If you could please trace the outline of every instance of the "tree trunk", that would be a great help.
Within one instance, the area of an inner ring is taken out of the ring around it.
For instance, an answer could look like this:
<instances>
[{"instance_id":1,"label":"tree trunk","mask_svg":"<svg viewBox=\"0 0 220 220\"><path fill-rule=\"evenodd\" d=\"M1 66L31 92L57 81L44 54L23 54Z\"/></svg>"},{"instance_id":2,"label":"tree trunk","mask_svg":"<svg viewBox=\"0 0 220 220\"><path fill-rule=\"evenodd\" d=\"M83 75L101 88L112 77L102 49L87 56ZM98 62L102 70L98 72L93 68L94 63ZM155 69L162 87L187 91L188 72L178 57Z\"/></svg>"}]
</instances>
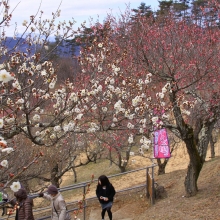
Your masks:
<instances>
[{"instance_id":1,"label":"tree trunk","mask_svg":"<svg viewBox=\"0 0 220 220\"><path fill-rule=\"evenodd\" d=\"M207 121L201 119L202 125L199 129L200 129L198 136L195 131L192 127L185 123L181 110L177 103L176 91L172 90L174 91L170 94L170 101L174 104L173 107L173 111L177 126L178 130L180 133L181 139L185 142L190 161L188 167L187 174L184 182L186 195L187 197L196 195L198 190L197 183L198 178L201 170L205 161L206 154L207 152L208 144L210 140L210 136L216 121L215 119L210 119ZM174 83L173 88L174 90L175 85Z\"/></svg>"},{"instance_id":2,"label":"tree trunk","mask_svg":"<svg viewBox=\"0 0 220 220\"><path fill-rule=\"evenodd\" d=\"M52 169L51 172L51 181L52 185L55 185L58 189L60 187L58 174L59 168L58 167L58 163L56 163Z\"/></svg>"},{"instance_id":3,"label":"tree trunk","mask_svg":"<svg viewBox=\"0 0 220 220\"><path fill-rule=\"evenodd\" d=\"M73 166L72 170L74 175L74 181L76 184L77 180L77 174L75 168Z\"/></svg>"},{"instance_id":4,"label":"tree trunk","mask_svg":"<svg viewBox=\"0 0 220 220\"><path fill-rule=\"evenodd\" d=\"M168 162L168 159L164 159L163 163L162 164L161 159L157 159L158 169L158 175L162 175L165 174L165 168Z\"/></svg>"},{"instance_id":5,"label":"tree trunk","mask_svg":"<svg viewBox=\"0 0 220 220\"><path fill-rule=\"evenodd\" d=\"M122 173L126 171L126 167L124 166L119 166L121 174Z\"/></svg>"},{"instance_id":6,"label":"tree trunk","mask_svg":"<svg viewBox=\"0 0 220 220\"><path fill-rule=\"evenodd\" d=\"M196 146L196 144L193 135L193 131L192 127L191 130L189 127L187 137L184 141L186 145L190 160L190 162L188 166L187 174L185 180L185 186L186 196L192 196L196 195L197 191L198 191L197 182L200 172L202 169L206 157L208 145L215 122L216 121L204 121L202 125L202 127L198 135L198 142Z\"/></svg>"},{"instance_id":7,"label":"tree trunk","mask_svg":"<svg viewBox=\"0 0 220 220\"><path fill-rule=\"evenodd\" d=\"M111 148L109 151L109 159L110 163L109 165L111 168L112 164L112 159Z\"/></svg>"},{"instance_id":8,"label":"tree trunk","mask_svg":"<svg viewBox=\"0 0 220 220\"><path fill-rule=\"evenodd\" d=\"M211 156L211 158L215 158L215 143L216 143L213 139L213 135L211 135L210 140Z\"/></svg>"},{"instance_id":9,"label":"tree trunk","mask_svg":"<svg viewBox=\"0 0 220 220\"><path fill-rule=\"evenodd\" d=\"M197 182L201 169L195 169L191 163L188 166L187 172L187 176L186 174L184 185L185 185L186 196L188 197L196 195L198 191Z\"/></svg>"}]
</instances>

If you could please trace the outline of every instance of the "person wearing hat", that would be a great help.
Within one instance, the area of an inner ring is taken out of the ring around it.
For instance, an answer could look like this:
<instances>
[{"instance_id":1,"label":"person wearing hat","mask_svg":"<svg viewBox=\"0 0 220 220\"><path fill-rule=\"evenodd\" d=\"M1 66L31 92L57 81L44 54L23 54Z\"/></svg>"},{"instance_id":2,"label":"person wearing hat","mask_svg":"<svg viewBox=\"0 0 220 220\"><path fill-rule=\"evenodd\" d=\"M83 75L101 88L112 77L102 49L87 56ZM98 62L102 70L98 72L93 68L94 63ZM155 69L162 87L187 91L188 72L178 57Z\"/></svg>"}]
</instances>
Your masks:
<instances>
[{"instance_id":1,"label":"person wearing hat","mask_svg":"<svg viewBox=\"0 0 220 220\"><path fill-rule=\"evenodd\" d=\"M33 200L27 196L27 193L25 189L24 188L20 188L17 192L14 193L14 195L16 198L15 205L14 203L16 210L16 215L15 220L34 220L33 211L32 212L33 204Z\"/></svg>"},{"instance_id":2,"label":"person wearing hat","mask_svg":"<svg viewBox=\"0 0 220 220\"><path fill-rule=\"evenodd\" d=\"M42 197L50 201L51 203L51 209L52 207L51 215L51 219L54 220L70 220L70 217L68 211L67 213L66 205L65 201L62 196L58 190L56 186L52 185L50 185L47 190L47 193L42 193L44 192L39 193L39 197Z\"/></svg>"}]
</instances>

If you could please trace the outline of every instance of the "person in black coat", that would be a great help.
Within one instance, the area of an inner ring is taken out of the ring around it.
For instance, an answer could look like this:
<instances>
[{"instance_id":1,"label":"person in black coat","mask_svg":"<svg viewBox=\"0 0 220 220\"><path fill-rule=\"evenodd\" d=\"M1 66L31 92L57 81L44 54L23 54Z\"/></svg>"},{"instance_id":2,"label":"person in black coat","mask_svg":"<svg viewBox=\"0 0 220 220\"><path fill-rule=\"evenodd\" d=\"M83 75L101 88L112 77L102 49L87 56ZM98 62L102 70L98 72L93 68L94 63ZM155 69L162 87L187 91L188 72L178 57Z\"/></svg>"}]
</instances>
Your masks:
<instances>
[{"instance_id":1,"label":"person in black coat","mask_svg":"<svg viewBox=\"0 0 220 220\"><path fill-rule=\"evenodd\" d=\"M104 220L104 217L107 210L109 218L111 220L112 220L112 214L111 209L113 204L113 200L115 195L115 190L113 186L109 181L108 177L104 175L101 175L98 179L98 183L96 191L97 198L98 198L100 203L102 207L102 213L101 211L102 220Z\"/></svg>"}]
</instances>

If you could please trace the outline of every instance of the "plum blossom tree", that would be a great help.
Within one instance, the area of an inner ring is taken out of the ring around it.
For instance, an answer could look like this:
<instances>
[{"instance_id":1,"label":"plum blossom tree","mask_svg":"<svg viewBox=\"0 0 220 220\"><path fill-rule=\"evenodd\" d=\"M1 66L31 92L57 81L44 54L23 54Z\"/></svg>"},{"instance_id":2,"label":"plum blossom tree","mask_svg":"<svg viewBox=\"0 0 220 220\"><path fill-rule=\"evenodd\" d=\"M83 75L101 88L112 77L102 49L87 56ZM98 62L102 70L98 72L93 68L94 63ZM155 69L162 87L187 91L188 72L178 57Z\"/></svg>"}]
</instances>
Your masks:
<instances>
[{"instance_id":1,"label":"plum blossom tree","mask_svg":"<svg viewBox=\"0 0 220 220\"><path fill-rule=\"evenodd\" d=\"M14 151L13 147L14 145L10 140L17 136L20 138L24 137L30 140L33 144L43 146L53 146L71 131L77 131L77 124L83 116L83 114L76 104L85 98L83 94L84 89L76 80L75 89L71 82L66 78L64 82L57 86L57 68L53 66L53 62L49 60L48 43L49 36L54 35L59 36L60 42L65 39L72 37L75 32L72 28L74 21L56 23L55 21L59 18L60 14L59 8L52 15L51 19L43 19L43 11L38 11L35 16L30 16L30 20L22 22L25 30L22 36L18 37L15 29L15 34L14 38L17 38L17 44L10 50L7 46L7 28L10 24L10 20L13 15L10 12L10 6L7 1L2 1L1 5L3 14L3 19L0 23L2 25L0 42L1 46L0 61L1 59L0 72L1 103L0 108L0 143L2 155L1 166L7 168L11 165L3 154ZM10 182L19 176L23 172L17 172L17 174L11 174ZM32 164L38 159L33 159ZM9 182L2 187L7 187ZM43 154L40 152L37 158ZM25 53L22 48L26 48Z\"/></svg>"},{"instance_id":2,"label":"plum blossom tree","mask_svg":"<svg viewBox=\"0 0 220 220\"><path fill-rule=\"evenodd\" d=\"M0 78L1 82L1 112L0 125L1 139L0 143L3 149L7 148L6 140L18 135L25 135L34 145L53 146L69 134L84 134L98 132L105 132L124 131L145 136L151 131L163 127L168 128L184 141L190 158L190 162L185 182L186 195L195 195L197 191L197 181L205 159L208 144L212 130L219 116L219 29L203 22L203 26L180 19L173 19L172 14L167 14L163 20L144 16L135 15L135 21L131 19L131 14L128 10L118 21L110 15L104 24L92 25L85 37L76 39L76 42L82 45L81 54L78 58L80 68L72 83L68 78L61 83L57 83L57 69L53 66L53 62L47 59L48 55L47 51L48 47L47 42L49 36L54 33L62 40L81 32L72 31L73 22L61 22L56 26L54 21L59 16L60 10L53 14L52 20L43 20L42 12L38 20L36 16L31 16L30 21L23 24L31 33L26 36L25 41L28 45L26 53L19 51L19 44L11 51L3 50ZM194 120L190 120L193 109L200 113ZM2 22L11 22L8 14ZM148 145L148 140L143 140L143 146ZM32 36L38 30L38 34ZM197 121L201 122L198 127Z\"/></svg>"},{"instance_id":3,"label":"plum blossom tree","mask_svg":"<svg viewBox=\"0 0 220 220\"><path fill-rule=\"evenodd\" d=\"M174 19L175 15L169 13L162 19L148 18L136 15L136 21L129 21L130 13L123 15L119 21L110 16L104 25L92 26L91 39L88 35L89 42L83 49L79 60L82 67L82 72L88 75L97 85L102 85L103 92L101 97L96 97L98 109L105 109L105 120L96 119L102 123L102 130L127 129L137 129L141 133L162 127L168 128L185 143L190 160L185 181L186 196L194 196L198 190L197 183L198 177L204 163L208 146L213 128L219 116L219 49L219 31L216 22L206 24L204 15L202 26L184 19ZM192 115L193 111L198 113Z\"/></svg>"},{"instance_id":4,"label":"plum blossom tree","mask_svg":"<svg viewBox=\"0 0 220 220\"><path fill-rule=\"evenodd\" d=\"M164 18L163 23L159 19L155 21L140 17L137 23L127 24L126 30L129 32L124 38L129 48L127 58L129 59L132 66L136 67L133 73L136 77L146 76L150 71L151 75L151 87L155 92L155 96L151 96L151 104L149 104L153 115L155 109L162 113L151 118L156 127L161 125L171 130L185 142L190 159L190 161L185 181L185 188L187 196L195 195L198 189L197 182L199 175L205 160L208 144L211 136L212 130L219 116L219 94L218 90L219 86L219 53L218 49L219 45L219 31L214 22L212 27L204 22L202 27L193 23L189 23L183 19L178 20L174 20L171 13L168 17ZM197 116L192 119L190 114L193 110L197 112ZM139 84L132 84L136 89Z\"/></svg>"}]
</instances>

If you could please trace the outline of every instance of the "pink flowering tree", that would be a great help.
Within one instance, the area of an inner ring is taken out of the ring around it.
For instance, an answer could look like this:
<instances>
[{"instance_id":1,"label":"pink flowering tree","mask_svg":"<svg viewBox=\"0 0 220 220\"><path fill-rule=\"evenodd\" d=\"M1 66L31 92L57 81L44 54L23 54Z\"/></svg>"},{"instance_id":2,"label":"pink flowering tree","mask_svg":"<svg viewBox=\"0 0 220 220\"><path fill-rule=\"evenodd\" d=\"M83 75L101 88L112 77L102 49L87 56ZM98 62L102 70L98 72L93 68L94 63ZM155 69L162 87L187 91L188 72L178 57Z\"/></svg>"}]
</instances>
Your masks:
<instances>
[{"instance_id":1,"label":"pink flowering tree","mask_svg":"<svg viewBox=\"0 0 220 220\"><path fill-rule=\"evenodd\" d=\"M179 138L185 142L187 150L190 160L185 181L186 196L192 196L196 194L198 189L197 182L200 172L205 161L207 149L213 128L219 117L219 64L219 31L214 21L212 24L204 22L202 27L194 23L190 23L183 19L175 20L171 14L162 21L159 18L156 20L139 16L135 22L131 23L123 22L124 26L118 25L128 32L124 38L129 48L127 58L130 62L131 67L135 65L136 69L133 74L140 78L151 74L151 82L145 94L149 94L149 89L154 90L154 94L151 93L151 104L149 104L152 115L150 116L155 127L166 127L176 134ZM154 115L154 109L162 114ZM134 87L141 86L140 82L132 86Z\"/></svg>"},{"instance_id":2,"label":"pink flowering tree","mask_svg":"<svg viewBox=\"0 0 220 220\"><path fill-rule=\"evenodd\" d=\"M194 196L198 190L197 181L205 160L209 141L214 127L219 117L219 49L219 29L216 22L209 23L204 9L203 21L198 24L182 18L178 19L171 13L161 19L136 15L135 21L130 19L129 11L118 20L110 16L104 25L91 26L92 30L85 43L79 60L82 68L82 72L90 78L90 82L95 82L97 87L101 85L103 91L100 97L95 94L89 94L97 98L96 108L105 110L105 114L94 114L94 122L101 124L102 130L125 130L134 129L143 134L150 130L164 127L170 130L185 143L190 160L185 181L186 196ZM218 5L209 5L214 10L218 11Z\"/></svg>"}]
</instances>

